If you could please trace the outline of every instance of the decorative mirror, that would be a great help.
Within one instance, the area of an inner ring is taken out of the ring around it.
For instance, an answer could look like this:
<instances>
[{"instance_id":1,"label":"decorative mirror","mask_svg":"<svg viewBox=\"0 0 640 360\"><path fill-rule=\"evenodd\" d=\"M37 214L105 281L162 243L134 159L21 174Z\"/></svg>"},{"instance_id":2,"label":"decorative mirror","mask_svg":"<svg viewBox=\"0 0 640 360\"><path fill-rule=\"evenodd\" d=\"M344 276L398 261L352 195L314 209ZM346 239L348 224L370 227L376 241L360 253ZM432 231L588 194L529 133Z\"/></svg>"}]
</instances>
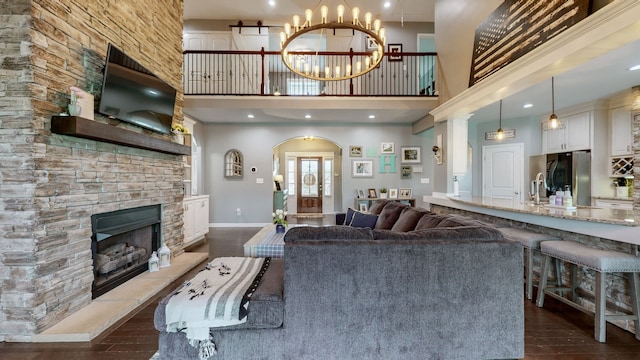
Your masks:
<instances>
[{"instance_id":1,"label":"decorative mirror","mask_svg":"<svg viewBox=\"0 0 640 360\"><path fill-rule=\"evenodd\" d=\"M243 155L239 150L233 149L228 151L225 155L225 177L230 178L241 178L243 175Z\"/></svg>"}]
</instances>

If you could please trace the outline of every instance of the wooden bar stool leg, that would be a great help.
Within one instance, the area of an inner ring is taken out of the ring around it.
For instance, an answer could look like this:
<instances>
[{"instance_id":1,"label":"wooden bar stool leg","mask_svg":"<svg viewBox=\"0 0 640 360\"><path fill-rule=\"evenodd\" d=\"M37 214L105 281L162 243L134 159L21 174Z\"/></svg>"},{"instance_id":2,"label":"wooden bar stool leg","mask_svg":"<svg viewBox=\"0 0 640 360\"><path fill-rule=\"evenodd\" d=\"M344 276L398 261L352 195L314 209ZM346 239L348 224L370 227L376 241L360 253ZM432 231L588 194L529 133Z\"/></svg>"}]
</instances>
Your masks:
<instances>
[{"instance_id":1,"label":"wooden bar stool leg","mask_svg":"<svg viewBox=\"0 0 640 360\"><path fill-rule=\"evenodd\" d=\"M527 284L526 295L528 300L532 300L533 288L533 270L534 264L533 259L534 253L534 249L528 248L530 249L526 249L527 255L528 255L527 268L526 282Z\"/></svg>"},{"instance_id":2,"label":"wooden bar stool leg","mask_svg":"<svg viewBox=\"0 0 640 360\"><path fill-rule=\"evenodd\" d=\"M636 334L635 335L636 339L640 340L640 273L631 273L630 279L631 289L630 288L633 314L635 315L634 325Z\"/></svg>"},{"instance_id":3,"label":"wooden bar stool leg","mask_svg":"<svg viewBox=\"0 0 640 360\"><path fill-rule=\"evenodd\" d=\"M571 275L570 273L571 279L571 285L572 293L571 291L572 301L574 301L574 303L577 299L577 295L576 291L577 285L577 267L575 264L571 264L571 269L570 267Z\"/></svg>"},{"instance_id":4,"label":"wooden bar stool leg","mask_svg":"<svg viewBox=\"0 0 640 360\"><path fill-rule=\"evenodd\" d=\"M600 272L596 272L596 276L595 280L596 284L595 295L595 315L594 338L599 342L606 342L606 324L605 313L606 311L605 274Z\"/></svg>"},{"instance_id":5,"label":"wooden bar stool leg","mask_svg":"<svg viewBox=\"0 0 640 360\"><path fill-rule=\"evenodd\" d=\"M557 287L562 287L563 282L562 281L562 268L563 264L561 260L557 258L555 258L555 269L556 275L555 273Z\"/></svg>"},{"instance_id":6,"label":"wooden bar stool leg","mask_svg":"<svg viewBox=\"0 0 640 360\"><path fill-rule=\"evenodd\" d=\"M543 255L543 263L541 271L536 304L539 307L543 307L544 301L544 292L547 285L549 268L551 263L551 257L548 255Z\"/></svg>"}]
</instances>

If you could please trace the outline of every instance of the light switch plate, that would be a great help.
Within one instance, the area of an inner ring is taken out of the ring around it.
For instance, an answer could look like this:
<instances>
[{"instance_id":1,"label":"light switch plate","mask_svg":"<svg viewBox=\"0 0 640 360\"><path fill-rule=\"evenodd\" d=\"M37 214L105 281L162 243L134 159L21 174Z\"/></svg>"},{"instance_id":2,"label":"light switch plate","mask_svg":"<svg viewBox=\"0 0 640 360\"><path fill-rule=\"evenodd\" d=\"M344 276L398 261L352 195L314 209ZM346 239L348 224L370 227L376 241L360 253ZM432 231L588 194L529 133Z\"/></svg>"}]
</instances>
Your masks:
<instances>
[{"instance_id":1,"label":"light switch plate","mask_svg":"<svg viewBox=\"0 0 640 360\"><path fill-rule=\"evenodd\" d=\"M421 183L425 184L429 184L430 182L430 178L421 178Z\"/></svg>"},{"instance_id":2,"label":"light switch plate","mask_svg":"<svg viewBox=\"0 0 640 360\"><path fill-rule=\"evenodd\" d=\"M262 178L256 178L256 183L258 184L262 184L264 183L264 179Z\"/></svg>"}]
</instances>

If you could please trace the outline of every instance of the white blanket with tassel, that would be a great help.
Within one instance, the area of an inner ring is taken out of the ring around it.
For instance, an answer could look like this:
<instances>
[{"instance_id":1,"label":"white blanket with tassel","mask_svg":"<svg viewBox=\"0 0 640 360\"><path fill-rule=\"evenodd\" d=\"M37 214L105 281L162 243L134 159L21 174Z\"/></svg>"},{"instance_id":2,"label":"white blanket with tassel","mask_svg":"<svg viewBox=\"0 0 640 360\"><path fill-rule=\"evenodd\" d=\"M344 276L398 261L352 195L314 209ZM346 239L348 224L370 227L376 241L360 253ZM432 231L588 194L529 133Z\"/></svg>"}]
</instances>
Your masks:
<instances>
[{"instance_id":1,"label":"white blanket with tassel","mask_svg":"<svg viewBox=\"0 0 640 360\"><path fill-rule=\"evenodd\" d=\"M166 323L168 332L174 332L183 331L192 345L200 348L201 358L205 359L215 353L215 345L209 341L209 328L231 326L246 322L246 310L248 302L243 304L243 298L262 269L266 258L230 257L222 257L213 260L197 275L171 297L166 307Z\"/></svg>"}]
</instances>

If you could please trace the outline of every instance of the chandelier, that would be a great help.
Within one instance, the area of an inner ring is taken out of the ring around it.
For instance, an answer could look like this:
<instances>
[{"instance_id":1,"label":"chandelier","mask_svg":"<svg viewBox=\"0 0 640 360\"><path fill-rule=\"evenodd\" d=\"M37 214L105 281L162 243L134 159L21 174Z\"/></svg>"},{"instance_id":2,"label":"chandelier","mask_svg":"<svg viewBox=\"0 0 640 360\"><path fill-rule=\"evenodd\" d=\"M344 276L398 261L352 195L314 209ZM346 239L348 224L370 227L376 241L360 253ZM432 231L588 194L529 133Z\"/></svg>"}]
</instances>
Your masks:
<instances>
[{"instance_id":1,"label":"chandelier","mask_svg":"<svg viewBox=\"0 0 640 360\"><path fill-rule=\"evenodd\" d=\"M337 21L328 21L329 8L325 5L320 8L321 19L315 26L312 21L314 15L311 9L305 10L305 21L301 23L301 17L294 14L292 24L287 22L284 26L284 31L280 33L281 55L283 63L293 72L303 77L315 80L326 81L333 81L351 79L365 74L377 67L382 60L384 52L385 36L385 29L381 27L381 22L377 19L373 20L372 14L368 12L364 15L363 24L360 19L360 9L355 7L351 10L352 18L350 22L344 22L345 6L341 4L337 6ZM332 31L334 35L340 29L351 30L354 36L357 31L368 36L366 47L368 51L355 53L352 49L348 52L330 52L294 50L290 50L291 45L304 34L320 32L321 36L325 31Z\"/></svg>"}]
</instances>

